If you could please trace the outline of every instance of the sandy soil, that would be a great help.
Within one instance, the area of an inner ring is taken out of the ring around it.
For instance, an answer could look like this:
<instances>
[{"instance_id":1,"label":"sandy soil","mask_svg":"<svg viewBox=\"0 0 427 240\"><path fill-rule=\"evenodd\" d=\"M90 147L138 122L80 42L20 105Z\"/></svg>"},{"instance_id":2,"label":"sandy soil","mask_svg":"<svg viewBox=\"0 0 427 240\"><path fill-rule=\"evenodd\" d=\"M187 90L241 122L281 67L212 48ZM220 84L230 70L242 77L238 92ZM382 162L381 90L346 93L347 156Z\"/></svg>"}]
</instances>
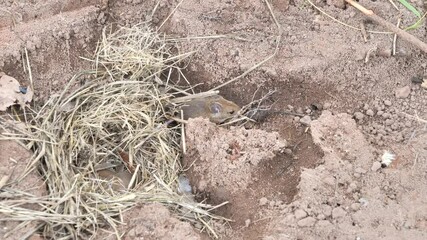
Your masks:
<instances>
[{"instance_id":1,"label":"sandy soil","mask_svg":"<svg viewBox=\"0 0 427 240\"><path fill-rule=\"evenodd\" d=\"M187 66L187 77L192 84L203 83L195 91L204 91L241 74L273 53L278 45L277 54L268 62L238 81L221 90L221 94L241 105L248 103L254 95L259 96L273 89L277 90L272 111L262 122L243 128L230 128L218 127L201 120L195 121L202 129L188 127L189 152L184 161L196 161L187 173L198 199L213 203L230 202L215 212L235 221L225 225L217 224L221 239L426 239L427 225L426 193L427 187L427 137L426 132L427 106L427 92L415 79L427 75L427 56L398 38L396 45L396 55L390 55L394 35L369 33L366 43L360 32L333 21L320 13L303 0L271 0L272 8L278 22L283 30L281 40L277 43L278 30L264 1L259 0L239 1L211 1L185 0L176 8L179 0L149 1L134 0L120 1L55 1L0 1L0 24L0 71L14 77L24 85L30 85L30 76L22 48L27 47L36 96L34 104L41 104L50 96L58 92L74 73L90 65L79 56L91 56L101 29L109 23L128 25L149 21L158 26L170 15L160 31L179 37L211 36L206 39L191 39L180 42L182 50L198 50ZM158 205L145 205L127 215L126 237L145 237L149 239L187 239L208 238L189 225L181 222L167 209ZM363 23L368 31L385 31L380 27L367 21L353 8L334 0L326 1L315 0L314 3L336 19L356 27ZM0 152L1 177L14 169L12 158L23 164L30 160L28 153L9 142L0 142ZM361 4L367 6L392 23L397 23L398 11L387 1L359 0ZM384 150L392 151L398 157L390 167L382 168L379 162ZM408 26L416 20L410 12L398 5L402 12L402 26ZM426 39L426 26L410 32L422 40ZM423 1L411 1L420 9L424 8ZM285 114L285 110L299 113L302 117ZM140 210L146 218L134 221ZM0 231L2 236L16 224Z\"/></svg>"}]
</instances>

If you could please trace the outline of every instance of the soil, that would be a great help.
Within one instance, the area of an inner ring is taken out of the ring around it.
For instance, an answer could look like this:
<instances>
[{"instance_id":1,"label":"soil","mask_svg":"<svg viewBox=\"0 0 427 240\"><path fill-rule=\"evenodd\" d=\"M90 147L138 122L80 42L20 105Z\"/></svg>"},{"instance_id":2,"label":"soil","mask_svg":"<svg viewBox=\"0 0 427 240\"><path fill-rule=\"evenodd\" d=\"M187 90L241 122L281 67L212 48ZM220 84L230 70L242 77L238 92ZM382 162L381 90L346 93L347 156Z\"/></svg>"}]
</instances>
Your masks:
<instances>
[{"instance_id":1,"label":"soil","mask_svg":"<svg viewBox=\"0 0 427 240\"><path fill-rule=\"evenodd\" d=\"M183 163L194 163L187 173L198 199L214 204L230 202L214 212L234 221L226 224L219 222L216 230L222 239L426 239L427 225L426 193L427 187L427 92L417 80L427 75L427 56L397 37L396 54L392 54L393 34L368 33L366 42L361 32L336 22L317 11L305 0L270 0L272 10L282 30L280 41L277 41L278 29L265 2L260 0L234 1L165 0L55 1L6 0L0 2L0 71L15 78L23 85L34 84L34 104L41 104L53 94L57 94L75 73L91 65L80 57L92 57L102 29L109 24L132 25L149 20L163 32L184 39L179 43L180 51L198 50L188 61L186 76L197 92L208 90L242 74L277 51L273 58L237 81L219 90L224 97L242 106L274 89L272 110L261 122L243 127L221 127L200 119L191 120L187 129L188 152ZM207 235L178 220L171 211L157 204L139 206L125 216L127 237L154 239L208 239ZM314 4L333 17L358 29L362 23L368 31L385 32L383 28L368 21L357 10L338 1L313 0ZM30 159L30 153L11 142L0 142L1 177L8 175L18 163L25 165ZM399 12L387 1L358 1L395 25ZM416 21L414 15L400 4L402 26L407 27ZM386 149L396 155L396 160L388 167L381 167L381 156ZM423 41L427 35L425 23L410 33ZM17 225L8 221L9 227L0 231L0 239L7 239L4 234ZM410 1L419 9L425 11L423 1ZM8 238L26 234L29 230L25 229ZM29 70L24 46L28 52ZM137 215L146 218L134 221Z\"/></svg>"}]
</instances>

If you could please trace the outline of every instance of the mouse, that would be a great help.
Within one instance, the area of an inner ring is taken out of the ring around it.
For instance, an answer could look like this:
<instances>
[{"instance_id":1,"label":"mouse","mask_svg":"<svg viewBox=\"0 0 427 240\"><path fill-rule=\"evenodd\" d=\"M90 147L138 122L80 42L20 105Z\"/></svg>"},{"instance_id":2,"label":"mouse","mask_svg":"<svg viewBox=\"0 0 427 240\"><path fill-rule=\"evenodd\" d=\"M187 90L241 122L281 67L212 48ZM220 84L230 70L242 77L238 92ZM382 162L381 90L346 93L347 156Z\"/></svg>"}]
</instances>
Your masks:
<instances>
[{"instance_id":1,"label":"mouse","mask_svg":"<svg viewBox=\"0 0 427 240\"><path fill-rule=\"evenodd\" d=\"M197 98L184 103L184 104L181 108L184 116L184 120L187 120L191 118L203 117L208 119L212 122L217 124L221 124L226 120L236 116L241 108L233 102L226 99L219 95L210 96L201 98Z\"/></svg>"},{"instance_id":2,"label":"mouse","mask_svg":"<svg viewBox=\"0 0 427 240\"><path fill-rule=\"evenodd\" d=\"M125 169L114 170L112 169L105 169L97 171L97 176L101 179L112 182L112 186L111 186L114 191L117 191L126 190L132 178L132 174L130 173Z\"/></svg>"}]
</instances>

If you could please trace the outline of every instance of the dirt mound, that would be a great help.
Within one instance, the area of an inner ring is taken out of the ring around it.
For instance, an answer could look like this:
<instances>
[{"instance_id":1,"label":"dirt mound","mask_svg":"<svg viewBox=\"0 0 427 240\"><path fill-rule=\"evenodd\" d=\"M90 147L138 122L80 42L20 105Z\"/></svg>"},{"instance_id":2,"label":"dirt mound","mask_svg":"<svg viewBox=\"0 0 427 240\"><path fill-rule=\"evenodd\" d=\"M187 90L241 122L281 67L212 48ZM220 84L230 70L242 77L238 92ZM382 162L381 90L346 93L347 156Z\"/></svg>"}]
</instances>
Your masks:
<instances>
[{"instance_id":1,"label":"dirt mound","mask_svg":"<svg viewBox=\"0 0 427 240\"><path fill-rule=\"evenodd\" d=\"M283 151L286 146L286 141L280 138L278 133L270 133L260 130L247 130L243 128L233 128L227 129L219 127L212 123L204 119L194 119L189 121L186 127L186 139L188 148L184 163L188 167L192 167L192 176L198 180L193 182L197 190L201 192L221 192L226 195L233 194L241 189L245 189L252 181L252 171L262 162L274 158L276 153Z\"/></svg>"},{"instance_id":2,"label":"dirt mound","mask_svg":"<svg viewBox=\"0 0 427 240\"><path fill-rule=\"evenodd\" d=\"M306 169L301 173L300 191L296 200L285 208L286 214L270 224L269 228L272 233L265 239L324 239L331 237L338 239L426 239L426 210L425 197L427 186L423 180L427 166L414 167L403 162L412 161L414 155L406 150L397 152L397 157L403 161L397 161L389 168L376 167L381 157L367 141L349 115L345 114L334 115L329 112L324 112L320 118L312 123L313 140L325 151L324 164L314 169ZM421 143L421 138L425 138L426 134L418 136L414 148Z\"/></svg>"}]
</instances>

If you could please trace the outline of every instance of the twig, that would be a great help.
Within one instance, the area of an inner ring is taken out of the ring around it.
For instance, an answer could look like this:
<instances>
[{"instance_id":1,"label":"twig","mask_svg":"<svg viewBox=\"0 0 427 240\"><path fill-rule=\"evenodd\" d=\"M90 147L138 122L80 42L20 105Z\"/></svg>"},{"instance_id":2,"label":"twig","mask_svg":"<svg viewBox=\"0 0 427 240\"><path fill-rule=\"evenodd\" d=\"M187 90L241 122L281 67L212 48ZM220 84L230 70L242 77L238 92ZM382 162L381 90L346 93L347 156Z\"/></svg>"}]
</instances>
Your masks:
<instances>
[{"instance_id":1,"label":"twig","mask_svg":"<svg viewBox=\"0 0 427 240\"><path fill-rule=\"evenodd\" d=\"M360 25L361 32L365 43L368 41L368 38L365 26L363 22L361 22Z\"/></svg>"},{"instance_id":2,"label":"twig","mask_svg":"<svg viewBox=\"0 0 427 240\"><path fill-rule=\"evenodd\" d=\"M393 0L389 0L389 1L393 6L395 9L399 11L399 9L396 4L395 4Z\"/></svg>"},{"instance_id":3,"label":"twig","mask_svg":"<svg viewBox=\"0 0 427 240\"><path fill-rule=\"evenodd\" d=\"M396 48L397 34L394 34L393 43L392 55L394 56L396 53ZM396 26L398 28L400 27L401 19L402 18L399 18Z\"/></svg>"},{"instance_id":4,"label":"twig","mask_svg":"<svg viewBox=\"0 0 427 240\"><path fill-rule=\"evenodd\" d=\"M358 3L352 0L344 0L348 3L360 11L373 21L382 26L393 32L398 36L404 40L412 44L417 47L422 51L427 54L427 44L423 42L414 36L390 23L385 20L377 15L371 10L369 10L364 7Z\"/></svg>"},{"instance_id":5,"label":"twig","mask_svg":"<svg viewBox=\"0 0 427 240\"><path fill-rule=\"evenodd\" d=\"M177 10L184 0L181 0L176 6L170 13L158 28L159 31L169 19L175 12Z\"/></svg>"},{"instance_id":6,"label":"twig","mask_svg":"<svg viewBox=\"0 0 427 240\"><path fill-rule=\"evenodd\" d=\"M182 150L184 155L186 154L186 148L185 133L185 124L182 124L181 129L182 146ZM183 110L180 111L181 115L181 120L184 120L184 115Z\"/></svg>"},{"instance_id":7,"label":"twig","mask_svg":"<svg viewBox=\"0 0 427 240\"><path fill-rule=\"evenodd\" d=\"M375 48L371 48L371 50L370 48L366 54L365 61L365 63L368 63L370 57L373 51L375 51Z\"/></svg>"},{"instance_id":8,"label":"twig","mask_svg":"<svg viewBox=\"0 0 427 240\"><path fill-rule=\"evenodd\" d=\"M358 30L356 31L361 31L361 29L343 22L335 18L321 9L321 8L316 6L314 3L309 0L306 1L311 5L311 6L324 15L334 21L342 25L351 29ZM387 32L373 31L368 31L366 32L377 34L391 34L391 32Z\"/></svg>"}]
</instances>

